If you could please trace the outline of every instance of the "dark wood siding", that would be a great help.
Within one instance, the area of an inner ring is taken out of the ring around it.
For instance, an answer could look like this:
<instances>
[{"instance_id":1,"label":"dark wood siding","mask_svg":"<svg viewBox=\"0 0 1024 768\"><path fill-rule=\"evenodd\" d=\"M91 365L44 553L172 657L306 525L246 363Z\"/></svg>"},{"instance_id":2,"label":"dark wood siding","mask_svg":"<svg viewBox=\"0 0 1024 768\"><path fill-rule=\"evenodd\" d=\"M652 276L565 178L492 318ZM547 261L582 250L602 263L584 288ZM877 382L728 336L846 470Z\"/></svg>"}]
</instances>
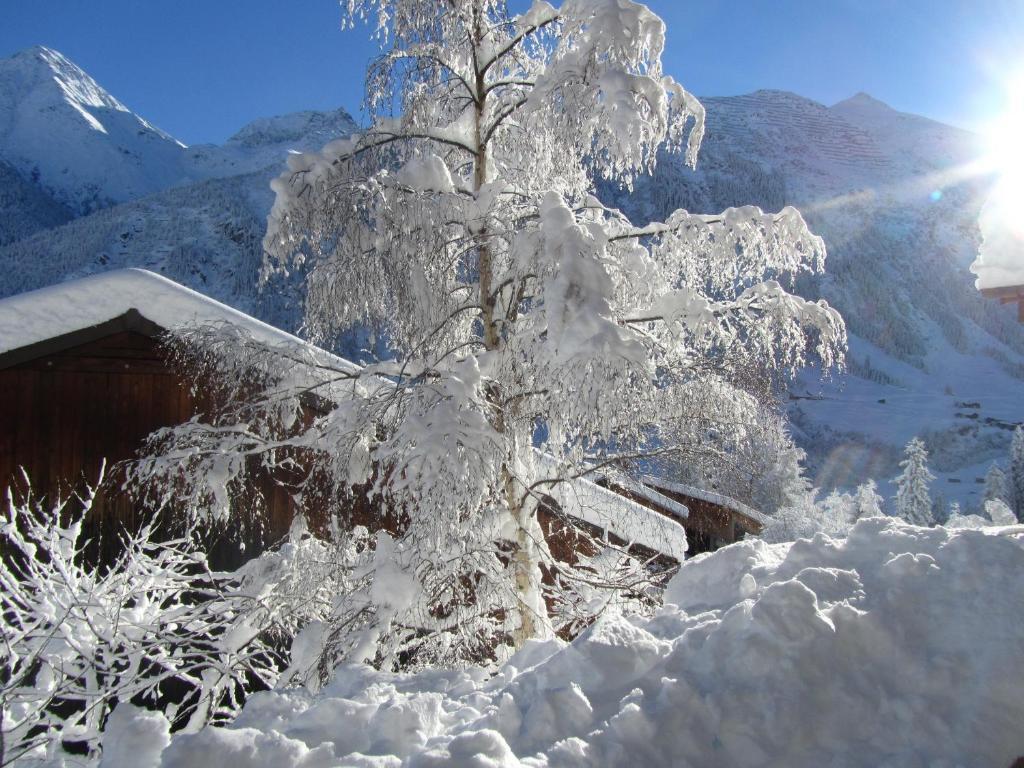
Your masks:
<instances>
[{"instance_id":1,"label":"dark wood siding","mask_svg":"<svg viewBox=\"0 0 1024 768\"><path fill-rule=\"evenodd\" d=\"M183 379L168 367L157 341L144 333L122 331L0 370L0 484L20 495L25 492L21 469L28 474L35 498L45 496L48 502L95 483L104 459L110 469L118 462L135 457L147 435L158 428L183 423L203 408ZM211 554L219 567L232 567L287 533L294 509L288 493L265 476L256 479L268 502L259 519L249 521L242 538L246 548L239 548L237 531L218 534ZM120 489L117 473L111 471L93 506L91 525L106 536L126 525L133 527L140 523L138 507Z\"/></svg>"}]
</instances>

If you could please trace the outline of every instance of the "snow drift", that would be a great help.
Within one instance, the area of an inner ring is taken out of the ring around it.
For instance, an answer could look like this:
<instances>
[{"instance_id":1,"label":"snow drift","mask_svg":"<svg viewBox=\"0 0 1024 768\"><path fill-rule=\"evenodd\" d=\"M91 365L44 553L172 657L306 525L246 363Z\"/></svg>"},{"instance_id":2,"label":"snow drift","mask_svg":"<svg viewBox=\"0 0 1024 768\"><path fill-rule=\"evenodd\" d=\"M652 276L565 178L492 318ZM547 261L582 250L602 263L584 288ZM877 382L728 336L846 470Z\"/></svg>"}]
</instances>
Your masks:
<instances>
[{"instance_id":1,"label":"snow drift","mask_svg":"<svg viewBox=\"0 0 1024 768\"><path fill-rule=\"evenodd\" d=\"M651 620L606 617L570 645L557 641L530 644L491 678L479 670L391 675L360 666L339 667L334 681L315 695L303 690L282 690L254 695L233 726L174 737L161 757L163 768L209 765L230 768L254 764L316 768L331 766L820 766L1009 766L1024 748L1024 526L979 530L912 527L886 517L858 521L847 539L816 538L776 546L749 540L688 561L668 587L668 605ZM163 724L154 721L154 742L163 739ZM133 739L147 721L135 718Z\"/></svg>"}]
</instances>

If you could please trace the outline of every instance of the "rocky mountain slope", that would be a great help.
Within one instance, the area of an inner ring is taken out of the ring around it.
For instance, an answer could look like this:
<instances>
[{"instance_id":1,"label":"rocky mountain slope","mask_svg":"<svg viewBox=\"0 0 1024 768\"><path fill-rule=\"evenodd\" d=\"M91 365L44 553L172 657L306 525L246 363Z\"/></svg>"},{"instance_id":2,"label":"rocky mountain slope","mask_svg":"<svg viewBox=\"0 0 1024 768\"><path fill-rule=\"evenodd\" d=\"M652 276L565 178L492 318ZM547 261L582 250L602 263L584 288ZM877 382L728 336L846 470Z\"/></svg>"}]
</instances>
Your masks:
<instances>
[{"instance_id":1,"label":"rocky mountain slope","mask_svg":"<svg viewBox=\"0 0 1024 768\"><path fill-rule=\"evenodd\" d=\"M937 493L970 505L979 497L978 479L992 459L1003 457L1011 425L1024 417L1024 333L1009 310L981 299L967 270L978 245L977 215L990 181L974 169L979 150L974 135L921 117L900 113L862 93L831 108L789 92L762 91L744 96L702 99L708 111L707 135L696 172L683 168L679 157L666 157L629 197L606 191L637 221L661 218L678 206L705 213L751 202L770 210L795 204L829 245L828 274L798 283L801 293L825 297L842 311L852 334L848 371L823 383L813 371L791 385L791 414L816 482L825 487L855 483L870 475L884 482L895 474L899 449L912 435L924 434L933 452ZM79 68L55 51L37 47L0 63L0 296L109 268L135 265L150 268L291 331L300 325L299 296L293 283L260 294L257 284L265 219L272 200L268 185L290 152L314 149L357 128L347 112L305 112L253 121L222 145L185 146L132 113Z\"/></svg>"}]
</instances>

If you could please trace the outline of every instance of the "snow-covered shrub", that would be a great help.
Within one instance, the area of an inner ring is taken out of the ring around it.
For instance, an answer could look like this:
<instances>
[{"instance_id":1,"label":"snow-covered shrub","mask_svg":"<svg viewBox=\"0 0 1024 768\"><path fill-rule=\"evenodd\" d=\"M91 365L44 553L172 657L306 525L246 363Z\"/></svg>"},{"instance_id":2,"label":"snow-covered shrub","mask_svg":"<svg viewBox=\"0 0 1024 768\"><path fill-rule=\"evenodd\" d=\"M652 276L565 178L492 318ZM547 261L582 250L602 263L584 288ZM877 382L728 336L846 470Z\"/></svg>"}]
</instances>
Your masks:
<instances>
[{"instance_id":1,"label":"snow-covered shrub","mask_svg":"<svg viewBox=\"0 0 1024 768\"><path fill-rule=\"evenodd\" d=\"M1024 425L1018 425L1014 431L1011 445L1009 461L1008 485L1009 503L1018 520L1024 521Z\"/></svg>"},{"instance_id":2,"label":"snow-covered shrub","mask_svg":"<svg viewBox=\"0 0 1024 768\"><path fill-rule=\"evenodd\" d=\"M1004 501L997 499L991 499L984 502L984 510L987 517L991 520L993 524L998 526L1009 525L1013 525L1018 522L1016 517L1011 509Z\"/></svg>"},{"instance_id":3,"label":"snow-covered shrub","mask_svg":"<svg viewBox=\"0 0 1024 768\"><path fill-rule=\"evenodd\" d=\"M112 708L126 702L163 709L169 720L190 731L233 715L249 689L267 687L275 682L279 661L252 620L255 599L241 591L236 577L210 572L204 556L185 539L159 541L152 523L123 534L120 553L111 564L97 566L84 555L89 540L84 532L93 501L92 491L82 499L58 499L50 506L28 496L16 502L9 493L0 529L0 613L4 621L0 654L0 766L24 757L59 754L63 744L77 744L94 754Z\"/></svg>"},{"instance_id":4,"label":"snow-covered shrub","mask_svg":"<svg viewBox=\"0 0 1024 768\"><path fill-rule=\"evenodd\" d=\"M658 475L724 494L769 515L784 507L798 505L811 490L811 485L804 473L805 452L795 445L777 403L771 401L770 395L755 397L738 385L716 377L704 376L693 382L673 412L665 414L662 430L671 434L680 447L656 463Z\"/></svg>"},{"instance_id":5,"label":"snow-covered shrub","mask_svg":"<svg viewBox=\"0 0 1024 768\"><path fill-rule=\"evenodd\" d=\"M769 518L760 535L763 540L774 543L793 541L800 538L809 538L820 532L833 537L846 536L852 526L858 519L883 516L882 499L873 480L869 480L856 488L852 494L835 490L823 499L816 501L812 493L807 493L794 504L781 508Z\"/></svg>"}]
</instances>

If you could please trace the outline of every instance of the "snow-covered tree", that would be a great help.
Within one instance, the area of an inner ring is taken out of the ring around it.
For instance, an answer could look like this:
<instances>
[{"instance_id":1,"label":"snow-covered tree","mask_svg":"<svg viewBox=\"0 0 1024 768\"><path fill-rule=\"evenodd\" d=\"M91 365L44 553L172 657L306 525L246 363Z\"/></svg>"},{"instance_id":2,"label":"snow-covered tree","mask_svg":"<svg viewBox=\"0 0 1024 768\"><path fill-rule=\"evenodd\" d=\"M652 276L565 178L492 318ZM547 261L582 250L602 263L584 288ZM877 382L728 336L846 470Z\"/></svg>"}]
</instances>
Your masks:
<instances>
[{"instance_id":1,"label":"snow-covered tree","mask_svg":"<svg viewBox=\"0 0 1024 768\"><path fill-rule=\"evenodd\" d=\"M854 520L869 517L876 517L885 515L882 507L883 503L883 498L878 492L876 483L872 478L856 488L854 496Z\"/></svg>"},{"instance_id":2,"label":"snow-covered tree","mask_svg":"<svg viewBox=\"0 0 1024 768\"><path fill-rule=\"evenodd\" d=\"M997 464L993 463L986 474L984 484L983 499L983 503L992 500L999 500L1006 502L1009 498L1007 479L1005 474Z\"/></svg>"},{"instance_id":3,"label":"snow-covered tree","mask_svg":"<svg viewBox=\"0 0 1024 768\"><path fill-rule=\"evenodd\" d=\"M364 133L289 159L289 170L273 183L276 196L265 241L270 272L302 268L307 276L306 325L320 341L360 323L387 339L395 358L333 376L352 396L339 401L327 385L302 392L274 385L260 398L248 393L243 430L192 424L184 441L229 443L231 456L262 454L265 465L281 459L282 429L338 484L372 481L375 496L402 520L398 549L406 576L387 621L443 636L448 661L462 659L507 636L514 647L551 632L541 574L593 579L550 557L537 514L543 495L562 482L614 464L623 471L642 458L690 449L677 422L696 388L718 387L724 412L737 391L729 382L739 369L790 371L805 364L812 350L826 369L840 362L846 333L840 316L824 302L808 302L784 290L779 278L823 269L824 245L792 207L770 214L749 206L706 216L677 211L662 222L639 227L595 197L597 180L628 186L654 166L659 148L680 149L694 165L705 128L699 102L661 70L665 25L644 6L625 0L566 0L559 8L539 0L517 15L501 0L348 0L347 19L373 18L387 49L369 69L366 88L371 125ZM175 453L191 462L191 478L236 479L248 466L218 450ZM292 418L310 393L335 402L331 412L308 423ZM220 373L229 377L250 363L237 344L221 346ZM377 627L377 648L390 630Z\"/></svg>"},{"instance_id":4,"label":"snow-covered tree","mask_svg":"<svg viewBox=\"0 0 1024 768\"><path fill-rule=\"evenodd\" d=\"M1011 445L1008 478L1008 501L1018 520L1024 521L1024 426L1018 425L1013 434Z\"/></svg>"},{"instance_id":5,"label":"snow-covered tree","mask_svg":"<svg viewBox=\"0 0 1024 768\"><path fill-rule=\"evenodd\" d=\"M897 490L895 504L896 514L911 523L926 526L934 523L929 486L934 477L927 467L928 454L923 442L918 438L912 438L905 447L904 460L899 463L904 471L896 478Z\"/></svg>"},{"instance_id":6,"label":"snow-covered tree","mask_svg":"<svg viewBox=\"0 0 1024 768\"><path fill-rule=\"evenodd\" d=\"M1006 503L999 499L985 500L984 507L985 513L994 525L1012 525L1016 523L1017 519Z\"/></svg>"}]
</instances>

